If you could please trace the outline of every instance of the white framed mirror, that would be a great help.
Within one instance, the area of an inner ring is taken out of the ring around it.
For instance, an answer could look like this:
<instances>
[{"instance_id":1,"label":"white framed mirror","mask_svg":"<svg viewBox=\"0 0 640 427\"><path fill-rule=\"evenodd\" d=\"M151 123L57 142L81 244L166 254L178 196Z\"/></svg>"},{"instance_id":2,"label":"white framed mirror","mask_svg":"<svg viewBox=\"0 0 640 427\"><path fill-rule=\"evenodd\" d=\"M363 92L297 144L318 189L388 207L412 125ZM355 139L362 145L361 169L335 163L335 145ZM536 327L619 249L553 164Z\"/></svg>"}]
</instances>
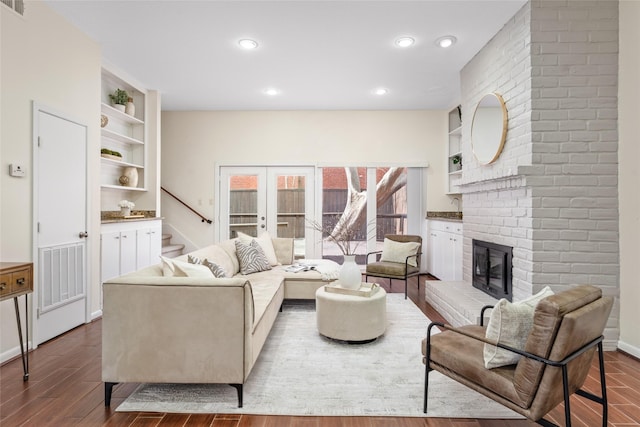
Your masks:
<instances>
[{"instance_id":1,"label":"white framed mirror","mask_svg":"<svg viewBox=\"0 0 640 427\"><path fill-rule=\"evenodd\" d=\"M472 150L479 163L483 165L487 165L492 163L497 160L501 153L505 143L507 126L507 110L503 99L498 93L488 93L478 103L475 110L471 126L471 134Z\"/></svg>"}]
</instances>

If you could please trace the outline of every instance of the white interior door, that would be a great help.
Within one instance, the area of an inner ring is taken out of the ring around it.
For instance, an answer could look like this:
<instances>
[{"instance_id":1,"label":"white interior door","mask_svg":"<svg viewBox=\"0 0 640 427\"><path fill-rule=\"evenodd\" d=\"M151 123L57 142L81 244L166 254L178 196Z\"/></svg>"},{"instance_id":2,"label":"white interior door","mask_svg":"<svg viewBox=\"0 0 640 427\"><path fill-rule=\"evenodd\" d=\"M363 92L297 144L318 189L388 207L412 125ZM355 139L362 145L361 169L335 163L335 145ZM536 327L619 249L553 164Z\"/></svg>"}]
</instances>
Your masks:
<instances>
[{"instance_id":1,"label":"white interior door","mask_svg":"<svg viewBox=\"0 0 640 427\"><path fill-rule=\"evenodd\" d=\"M34 201L36 221L35 239L37 251L37 280L36 285L37 319L34 337L39 344L86 322L87 234L87 174L86 169L87 127L35 106L34 111L34 160L35 178Z\"/></svg>"},{"instance_id":2,"label":"white interior door","mask_svg":"<svg viewBox=\"0 0 640 427\"><path fill-rule=\"evenodd\" d=\"M220 172L219 236L223 239L236 237L238 231L257 237L266 230L274 237L284 237L293 238L296 258L312 257L314 246L312 240L306 237L311 234L308 224L314 213L314 193L315 187L313 167L272 167L221 167Z\"/></svg>"}]
</instances>

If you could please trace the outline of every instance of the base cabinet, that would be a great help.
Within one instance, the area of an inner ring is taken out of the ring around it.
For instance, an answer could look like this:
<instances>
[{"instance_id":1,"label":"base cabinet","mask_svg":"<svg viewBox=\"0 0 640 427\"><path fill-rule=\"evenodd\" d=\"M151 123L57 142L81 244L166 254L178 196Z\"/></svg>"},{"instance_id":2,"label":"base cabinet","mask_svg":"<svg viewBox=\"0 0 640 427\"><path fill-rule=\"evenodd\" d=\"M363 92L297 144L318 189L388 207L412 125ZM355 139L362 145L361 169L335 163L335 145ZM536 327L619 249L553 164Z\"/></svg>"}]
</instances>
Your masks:
<instances>
[{"instance_id":1,"label":"base cabinet","mask_svg":"<svg viewBox=\"0 0 640 427\"><path fill-rule=\"evenodd\" d=\"M161 252L161 235L162 226L160 220L147 221L121 222L102 225L101 240L101 278L102 282L145 267L149 265L159 263L159 256Z\"/></svg>"},{"instance_id":2,"label":"base cabinet","mask_svg":"<svg viewBox=\"0 0 640 427\"><path fill-rule=\"evenodd\" d=\"M458 281L462 280L462 264L463 242L462 224L454 222L446 221L428 220L427 256L429 273L441 280L446 281Z\"/></svg>"}]
</instances>

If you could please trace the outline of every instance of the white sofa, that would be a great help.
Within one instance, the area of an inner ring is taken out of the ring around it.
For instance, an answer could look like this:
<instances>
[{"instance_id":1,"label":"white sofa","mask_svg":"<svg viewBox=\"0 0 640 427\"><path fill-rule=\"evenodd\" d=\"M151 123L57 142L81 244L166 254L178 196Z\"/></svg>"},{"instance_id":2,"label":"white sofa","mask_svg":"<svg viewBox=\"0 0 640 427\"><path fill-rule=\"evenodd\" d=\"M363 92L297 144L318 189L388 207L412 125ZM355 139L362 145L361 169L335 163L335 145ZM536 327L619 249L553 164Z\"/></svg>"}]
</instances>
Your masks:
<instances>
[{"instance_id":1,"label":"white sofa","mask_svg":"<svg viewBox=\"0 0 640 427\"><path fill-rule=\"evenodd\" d=\"M314 271L291 273L285 270L293 261L293 239L276 238L271 239L278 264L270 270L242 276L235 250L235 238L195 251L189 254L202 259L212 260L234 275L230 278L200 277L166 277L161 263L108 281L103 284L102 378L105 383L105 406L110 406L112 387L120 382L153 383L227 383L237 388L239 407L243 404L243 385L256 361L285 299L313 299L318 288L327 282L327 276ZM187 262L187 254L175 259Z\"/></svg>"}]
</instances>

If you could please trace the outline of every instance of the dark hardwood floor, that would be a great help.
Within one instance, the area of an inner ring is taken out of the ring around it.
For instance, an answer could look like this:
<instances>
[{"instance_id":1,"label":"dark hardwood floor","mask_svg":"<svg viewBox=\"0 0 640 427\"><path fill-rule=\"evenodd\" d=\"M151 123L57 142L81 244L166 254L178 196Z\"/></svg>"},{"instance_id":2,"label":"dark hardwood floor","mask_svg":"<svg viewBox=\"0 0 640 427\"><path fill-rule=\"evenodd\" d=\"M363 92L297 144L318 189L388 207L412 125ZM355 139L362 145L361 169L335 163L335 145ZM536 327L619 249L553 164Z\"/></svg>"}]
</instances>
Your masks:
<instances>
[{"instance_id":1,"label":"dark hardwood floor","mask_svg":"<svg viewBox=\"0 0 640 427\"><path fill-rule=\"evenodd\" d=\"M115 386L111 409L104 407L103 384L101 380L101 321L98 320L73 330L40 346L30 356L30 378L28 382L22 382L22 367L19 358L0 366L0 425L4 427L21 426L178 426L250 427L403 427L522 427L536 424L523 420L496 420L437 418L343 417L306 417L206 414L123 413L115 412L115 408L135 389L136 384L124 384ZM620 352L606 352L606 361L610 426L640 426L640 362ZM578 397L572 397L573 426L582 427L600 426L601 422L598 406ZM443 320L435 310L424 302L424 285L418 293L415 278L410 287L410 297L431 320ZM585 386L596 392L598 385L598 372L595 364ZM563 408L557 407L551 414L551 418L563 425ZM404 292L403 285L398 280L393 287L393 292Z\"/></svg>"}]
</instances>

